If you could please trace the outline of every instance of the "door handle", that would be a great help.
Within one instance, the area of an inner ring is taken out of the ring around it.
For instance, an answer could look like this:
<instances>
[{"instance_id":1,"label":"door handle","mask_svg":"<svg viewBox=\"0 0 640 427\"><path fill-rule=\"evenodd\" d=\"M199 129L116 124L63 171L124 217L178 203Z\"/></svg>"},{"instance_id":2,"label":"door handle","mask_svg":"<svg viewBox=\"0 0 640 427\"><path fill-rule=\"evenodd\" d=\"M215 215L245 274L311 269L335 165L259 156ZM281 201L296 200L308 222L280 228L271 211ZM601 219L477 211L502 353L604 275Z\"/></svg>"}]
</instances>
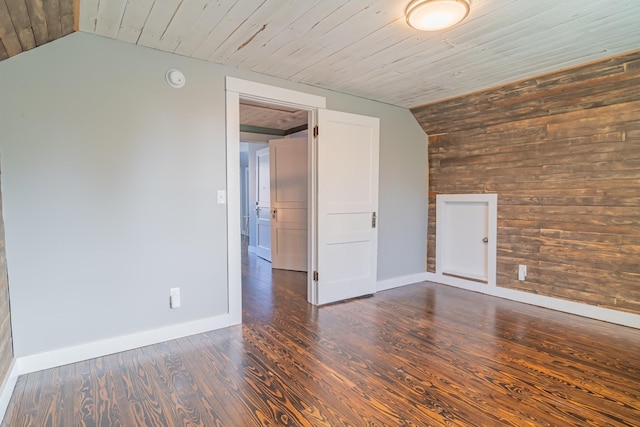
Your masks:
<instances>
[{"instance_id":1,"label":"door handle","mask_svg":"<svg viewBox=\"0 0 640 427\"><path fill-rule=\"evenodd\" d=\"M275 219L276 219L277 215L277 209L275 208L273 208L272 213L272 218Z\"/></svg>"},{"instance_id":2,"label":"door handle","mask_svg":"<svg viewBox=\"0 0 640 427\"><path fill-rule=\"evenodd\" d=\"M488 237L485 237L482 239L483 243L488 243Z\"/></svg>"}]
</instances>

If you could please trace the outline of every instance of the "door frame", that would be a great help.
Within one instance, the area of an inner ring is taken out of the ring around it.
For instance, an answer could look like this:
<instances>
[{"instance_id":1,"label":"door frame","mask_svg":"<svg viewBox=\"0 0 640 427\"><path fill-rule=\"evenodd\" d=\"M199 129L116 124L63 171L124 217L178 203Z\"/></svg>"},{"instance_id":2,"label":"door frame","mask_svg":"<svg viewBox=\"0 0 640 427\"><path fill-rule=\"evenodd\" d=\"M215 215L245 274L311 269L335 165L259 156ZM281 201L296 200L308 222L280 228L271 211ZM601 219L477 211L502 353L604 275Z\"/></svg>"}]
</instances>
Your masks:
<instances>
[{"instance_id":1,"label":"door frame","mask_svg":"<svg viewBox=\"0 0 640 427\"><path fill-rule=\"evenodd\" d=\"M298 108L309 111L309 129L313 129L317 122L317 110L326 108L326 98L319 96L226 76L226 137L227 201L227 273L229 325L242 324L241 240L238 238L240 230L240 181L239 176L240 110L240 98L264 102L271 104ZM310 303L317 304L317 294L312 272L316 269L316 185L317 180L316 159L317 148L316 140L309 131L309 204L308 211L309 221L307 298Z\"/></svg>"},{"instance_id":2,"label":"door frame","mask_svg":"<svg viewBox=\"0 0 640 427\"><path fill-rule=\"evenodd\" d=\"M493 193L491 194L440 194L436 195L436 275L440 277L444 277L443 264L444 266L443 256L448 239L445 233L446 223L447 219L446 214L446 208L448 204L469 203L486 203L488 208L488 236L487 271L488 279L486 285L496 287L497 235L497 194ZM459 281L468 282L471 281L463 278L452 278L452 280Z\"/></svg>"}]
</instances>

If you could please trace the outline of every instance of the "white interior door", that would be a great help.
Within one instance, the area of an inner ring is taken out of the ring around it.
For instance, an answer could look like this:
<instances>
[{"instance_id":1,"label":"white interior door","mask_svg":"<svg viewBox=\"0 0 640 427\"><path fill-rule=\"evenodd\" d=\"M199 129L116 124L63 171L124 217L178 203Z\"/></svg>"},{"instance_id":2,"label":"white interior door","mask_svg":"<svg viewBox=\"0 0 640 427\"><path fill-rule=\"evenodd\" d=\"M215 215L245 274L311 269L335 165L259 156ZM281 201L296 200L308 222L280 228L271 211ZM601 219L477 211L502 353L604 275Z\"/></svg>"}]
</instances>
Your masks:
<instances>
[{"instance_id":1,"label":"white interior door","mask_svg":"<svg viewBox=\"0 0 640 427\"><path fill-rule=\"evenodd\" d=\"M320 109L318 113L317 168L317 192L318 202L317 231L318 235L317 262L317 303L322 304L375 293L377 276L377 231L379 144L379 119Z\"/></svg>"},{"instance_id":2,"label":"white interior door","mask_svg":"<svg viewBox=\"0 0 640 427\"><path fill-rule=\"evenodd\" d=\"M437 195L436 202L436 274L453 276L465 279L469 279L489 284L495 284L495 263L497 203L497 198L495 194L464 194L462 195Z\"/></svg>"},{"instance_id":3,"label":"white interior door","mask_svg":"<svg viewBox=\"0 0 640 427\"><path fill-rule=\"evenodd\" d=\"M488 204L484 202L460 202L447 204L445 208L446 213L445 234L448 241L445 246L444 257L443 273L461 276L483 281L488 281L488 247L484 240L488 235Z\"/></svg>"},{"instance_id":4,"label":"white interior door","mask_svg":"<svg viewBox=\"0 0 640 427\"><path fill-rule=\"evenodd\" d=\"M256 255L268 261L272 260L271 249L271 216L270 193L270 150L269 147L256 151L256 211Z\"/></svg>"},{"instance_id":5,"label":"white interior door","mask_svg":"<svg viewBox=\"0 0 640 427\"><path fill-rule=\"evenodd\" d=\"M270 172L271 180L270 188L271 220L271 252L272 268L301 271L307 271L307 240L308 229L307 222L308 200L308 161L307 152L308 142L307 138L290 138L269 141Z\"/></svg>"}]
</instances>

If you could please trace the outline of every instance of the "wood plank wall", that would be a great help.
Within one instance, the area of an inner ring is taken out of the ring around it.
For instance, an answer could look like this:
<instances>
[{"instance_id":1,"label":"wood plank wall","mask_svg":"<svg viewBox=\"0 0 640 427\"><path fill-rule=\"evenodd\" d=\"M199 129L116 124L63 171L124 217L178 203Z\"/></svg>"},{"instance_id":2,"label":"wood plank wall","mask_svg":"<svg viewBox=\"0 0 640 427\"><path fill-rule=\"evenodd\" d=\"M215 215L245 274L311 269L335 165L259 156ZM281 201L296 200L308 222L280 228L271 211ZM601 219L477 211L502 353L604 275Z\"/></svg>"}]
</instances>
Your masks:
<instances>
[{"instance_id":1,"label":"wood plank wall","mask_svg":"<svg viewBox=\"0 0 640 427\"><path fill-rule=\"evenodd\" d=\"M435 272L435 194L498 193L498 233L497 286L505 287L640 314L640 50L625 55L433 104L411 110L429 136L429 209L427 271ZM528 269L527 281L517 281L517 264L526 264Z\"/></svg>"},{"instance_id":2,"label":"wood plank wall","mask_svg":"<svg viewBox=\"0 0 640 427\"><path fill-rule=\"evenodd\" d=\"M64 36L74 31L74 0L5 0L0 2L0 60L6 59L13 56Z\"/></svg>"},{"instance_id":3,"label":"wood plank wall","mask_svg":"<svg viewBox=\"0 0 640 427\"><path fill-rule=\"evenodd\" d=\"M0 384L4 380L13 359L13 353L10 310L9 295L8 278L5 248L4 225L2 211L1 194L0 196Z\"/></svg>"}]
</instances>

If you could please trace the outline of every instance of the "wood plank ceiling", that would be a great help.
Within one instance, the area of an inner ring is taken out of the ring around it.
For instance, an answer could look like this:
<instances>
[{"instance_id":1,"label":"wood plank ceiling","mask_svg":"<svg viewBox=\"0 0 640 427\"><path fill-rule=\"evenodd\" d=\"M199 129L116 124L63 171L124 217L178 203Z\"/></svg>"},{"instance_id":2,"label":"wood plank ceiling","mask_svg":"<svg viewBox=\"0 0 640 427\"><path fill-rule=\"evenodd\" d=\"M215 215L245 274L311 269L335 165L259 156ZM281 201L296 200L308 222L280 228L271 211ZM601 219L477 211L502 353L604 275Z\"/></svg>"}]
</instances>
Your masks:
<instances>
[{"instance_id":1,"label":"wood plank ceiling","mask_svg":"<svg viewBox=\"0 0 640 427\"><path fill-rule=\"evenodd\" d=\"M471 13L465 22L449 30L433 33L422 33L407 27L403 13L409 0L77 0L79 30L182 55L210 61L410 108L626 52L640 48L640 0L471 0ZM0 39L5 58L70 32L72 0L0 0Z\"/></svg>"},{"instance_id":2,"label":"wood plank ceiling","mask_svg":"<svg viewBox=\"0 0 640 427\"><path fill-rule=\"evenodd\" d=\"M0 0L0 60L6 59L69 34L74 31L74 0Z\"/></svg>"},{"instance_id":3,"label":"wood plank ceiling","mask_svg":"<svg viewBox=\"0 0 640 427\"><path fill-rule=\"evenodd\" d=\"M240 105L240 117L241 131L264 133L270 133L274 135L286 135L307 129L308 117L307 111L281 106L275 106L247 100L241 100ZM249 126L256 129L248 129Z\"/></svg>"}]
</instances>

